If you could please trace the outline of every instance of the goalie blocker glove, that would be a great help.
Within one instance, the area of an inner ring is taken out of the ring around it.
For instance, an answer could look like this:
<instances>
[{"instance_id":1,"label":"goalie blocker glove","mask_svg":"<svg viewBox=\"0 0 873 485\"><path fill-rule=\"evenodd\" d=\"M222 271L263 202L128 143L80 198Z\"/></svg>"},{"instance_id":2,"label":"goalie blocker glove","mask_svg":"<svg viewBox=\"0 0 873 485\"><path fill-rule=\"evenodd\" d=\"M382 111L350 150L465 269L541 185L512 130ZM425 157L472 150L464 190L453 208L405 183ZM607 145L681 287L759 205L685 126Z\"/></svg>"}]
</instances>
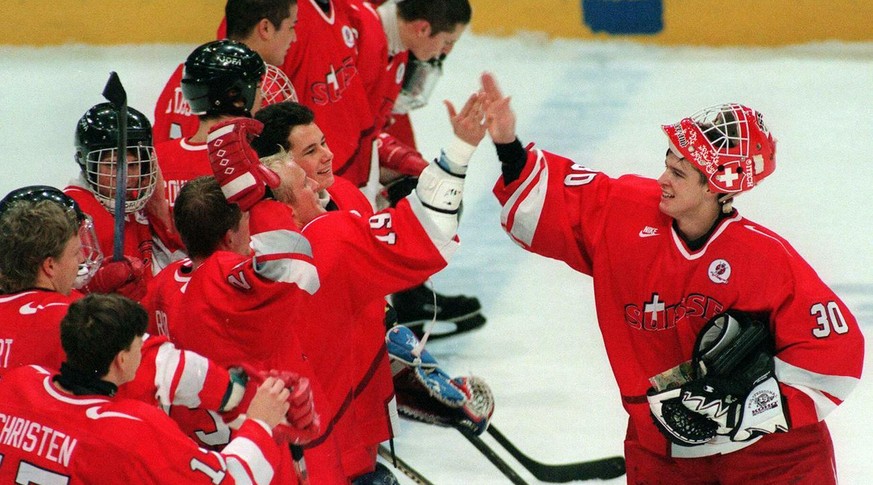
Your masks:
<instances>
[{"instance_id":1,"label":"goalie blocker glove","mask_svg":"<svg viewBox=\"0 0 873 485\"><path fill-rule=\"evenodd\" d=\"M704 326L699 335L692 360L696 378L680 386L660 391L649 389L648 399L655 423L666 437L679 445L688 446L700 445L724 437L737 442L749 441L766 434L788 431L787 407L784 403L774 371L773 354L767 326L742 312L729 311L714 317Z\"/></svg>"},{"instance_id":2,"label":"goalie blocker glove","mask_svg":"<svg viewBox=\"0 0 873 485\"><path fill-rule=\"evenodd\" d=\"M404 417L426 423L449 427L463 427L479 435L486 430L494 408L493 395L488 385L480 378L473 376L452 378L438 367L438 362L423 348L420 357L416 357L412 352L420 342L410 330L403 326L395 326L386 334L386 341L396 393L398 410Z\"/></svg>"},{"instance_id":3,"label":"goalie blocker glove","mask_svg":"<svg viewBox=\"0 0 873 485\"><path fill-rule=\"evenodd\" d=\"M415 191L423 205L437 212L454 215L459 212L462 199L464 180L468 163L476 147L465 142L456 136L445 150L441 151L441 156L436 162L429 165L421 172Z\"/></svg>"}]
</instances>

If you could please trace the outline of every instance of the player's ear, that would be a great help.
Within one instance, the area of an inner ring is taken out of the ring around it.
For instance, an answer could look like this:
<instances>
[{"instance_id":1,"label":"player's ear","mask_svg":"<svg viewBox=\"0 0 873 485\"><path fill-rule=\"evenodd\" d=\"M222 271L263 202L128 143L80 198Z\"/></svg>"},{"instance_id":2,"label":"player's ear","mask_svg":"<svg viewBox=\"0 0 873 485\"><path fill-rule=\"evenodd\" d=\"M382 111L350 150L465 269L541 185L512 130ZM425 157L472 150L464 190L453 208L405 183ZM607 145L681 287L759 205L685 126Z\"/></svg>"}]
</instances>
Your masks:
<instances>
[{"instance_id":1,"label":"player's ear","mask_svg":"<svg viewBox=\"0 0 873 485\"><path fill-rule=\"evenodd\" d=\"M421 19L413 21L413 24L415 29L414 30L419 37L430 37L432 30L430 23L428 21Z\"/></svg>"},{"instance_id":2,"label":"player's ear","mask_svg":"<svg viewBox=\"0 0 873 485\"><path fill-rule=\"evenodd\" d=\"M276 29L274 25L267 18L263 18L256 24L255 28L257 33L262 39L267 40Z\"/></svg>"},{"instance_id":3,"label":"player's ear","mask_svg":"<svg viewBox=\"0 0 873 485\"><path fill-rule=\"evenodd\" d=\"M44 259L40 265L40 269L47 277L51 278L55 275L57 268L57 262L54 257L49 256Z\"/></svg>"}]
</instances>

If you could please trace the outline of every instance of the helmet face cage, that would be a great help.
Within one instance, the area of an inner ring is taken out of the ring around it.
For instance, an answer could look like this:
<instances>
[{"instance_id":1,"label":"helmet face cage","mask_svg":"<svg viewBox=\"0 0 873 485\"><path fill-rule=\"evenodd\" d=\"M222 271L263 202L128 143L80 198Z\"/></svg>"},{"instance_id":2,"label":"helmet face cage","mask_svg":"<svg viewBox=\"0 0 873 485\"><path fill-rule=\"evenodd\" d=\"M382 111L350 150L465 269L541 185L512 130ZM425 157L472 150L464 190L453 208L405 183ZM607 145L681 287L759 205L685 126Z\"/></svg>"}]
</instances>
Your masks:
<instances>
[{"instance_id":1,"label":"helmet face cage","mask_svg":"<svg viewBox=\"0 0 873 485\"><path fill-rule=\"evenodd\" d=\"M703 109L675 124L662 126L670 141L670 147L677 155L691 162L706 175L711 189L718 193L733 194L749 190L775 170L775 140L764 123L762 115L753 109L735 103L718 105Z\"/></svg>"},{"instance_id":2,"label":"helmet face cage","mask_svg":"<svg viewBox=\"0 0 873 485\"><path fill-rule=\"evenodd\" d=\"M127 179L124 209L126 213L132 213L144 208L155 189L157 182L157 160L153 146L128 145L127 154ZM116 176L117 162L117 148L103 148L88 152L85 156L85 172L86 178L95 196L111 214L115 213Z\"/></svg>"},{"instance_id":3,"label":"helmet face cage","mask_svg":"<svg viewBox=\"0 0 873 485\"><path fill-rule=\"evenodd\" d=\"M83 261L79 265L78 273L73 285L74 288L79 289L85 286L91 279L102 264L104 257L100 247L92 219L89 215L84 215L83 219L80 220L78 233L82 248Z\"/></svg>"},{"instance_id":4,"label":"helmet face cage","mask_svg":"<svg viewBox=\"0 0 873 485\"><path fill-rule=\"evenodd\" d=\"M282 70L275 66L270 64L265 64L266 70L261 85L262 102L261 107L264 107L286 101L290 101L297 102L298 100L296 93L289 79Z\"/></svg>"}]
</instances>

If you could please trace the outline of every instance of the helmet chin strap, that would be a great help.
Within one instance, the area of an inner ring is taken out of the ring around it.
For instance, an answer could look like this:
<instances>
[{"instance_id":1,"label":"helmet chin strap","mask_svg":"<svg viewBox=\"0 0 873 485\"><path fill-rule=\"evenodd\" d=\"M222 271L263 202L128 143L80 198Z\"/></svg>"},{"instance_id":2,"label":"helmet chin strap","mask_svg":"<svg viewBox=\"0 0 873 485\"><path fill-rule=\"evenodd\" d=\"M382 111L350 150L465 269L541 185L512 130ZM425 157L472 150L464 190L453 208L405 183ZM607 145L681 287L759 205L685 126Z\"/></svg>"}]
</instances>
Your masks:
<instances>
[{"instance_id":1,"label":"helmet chin strap","mask_svg":"<svg viewBox=\"0 0 873 485\"><path fill-rule=\"evenodd\" d=\"M735 194L724 194L719 196L717 200L721 205L721 211L726 214L729 213L733 210L732 205Z\"/></svg>"}]
</instances>

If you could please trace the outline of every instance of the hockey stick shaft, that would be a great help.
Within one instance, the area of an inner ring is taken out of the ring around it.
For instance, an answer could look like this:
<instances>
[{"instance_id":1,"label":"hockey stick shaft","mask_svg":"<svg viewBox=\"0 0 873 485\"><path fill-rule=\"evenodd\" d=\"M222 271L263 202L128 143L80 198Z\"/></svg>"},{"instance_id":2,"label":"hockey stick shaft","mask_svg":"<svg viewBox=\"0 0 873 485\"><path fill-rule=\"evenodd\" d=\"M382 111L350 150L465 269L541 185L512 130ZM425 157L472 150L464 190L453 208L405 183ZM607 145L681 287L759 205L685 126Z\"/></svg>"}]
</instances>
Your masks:
<instances>
[{"instance_id":1,"label":"hockey stick shaft","mask_svg":"<svg viewBox=\"0 0 873 485\"><path fill-rule=\"evenodd\" d=\"M393 466L416 483L423 485L434 485L434 484L405 462L390 451L383 445L379 445L378 450L379 455L384 459L392 463Z\"/></svg>"},{"instance_id":2,"label":"hockey stick shaft","mask_svg":"<svg viewBox=\"0 0 873 485\"><path fill-rule=\"evenodd\" d=\"M458 431L471 443L514 484L519 485L528 485L525 481L477 435L468 429L460 427L457 427Z\"/></svg>"},{"instance_id":3,"label":"hockey stick shaft","mask_svg":"<svg viewBox=\"0 0 873 485\"><path fill-rule=\"evenodd\" d=\"M116 179L114 225L113 260L118 261L124 259L124 238L127 177L127 95L117 73L112 71L102 94L116 109L118 113L117 119L118 139L116 162Z\"/></svg>"},{"instance_id":4,"label":"hockey stick shaft","mask_svg":"<svg viewBox=\"0 0 873 485\"><path fill-rule=\"evenodd\" d=\"M619 477L625 473L624 457L618 456L595 460L563 464L545 464L534 460L522 452L491 423L488 428L489 434L525 468L540 481L554 483L563 483L574 481L596 479L607 479Z\"/></svg>"},{"instance_id":5,"label":"hockey stick shaft","mask_svg":"<svg viewBox=\"0 0 873 485\"><path fill-rule=\"evenodd\" d=\"M304 457L304 452L302 447L298 445L289 444L289 448L292 456L294 469L298 479L298 483L301 485L309 485L310 483Z\"/></svg>"}]
</instances>

